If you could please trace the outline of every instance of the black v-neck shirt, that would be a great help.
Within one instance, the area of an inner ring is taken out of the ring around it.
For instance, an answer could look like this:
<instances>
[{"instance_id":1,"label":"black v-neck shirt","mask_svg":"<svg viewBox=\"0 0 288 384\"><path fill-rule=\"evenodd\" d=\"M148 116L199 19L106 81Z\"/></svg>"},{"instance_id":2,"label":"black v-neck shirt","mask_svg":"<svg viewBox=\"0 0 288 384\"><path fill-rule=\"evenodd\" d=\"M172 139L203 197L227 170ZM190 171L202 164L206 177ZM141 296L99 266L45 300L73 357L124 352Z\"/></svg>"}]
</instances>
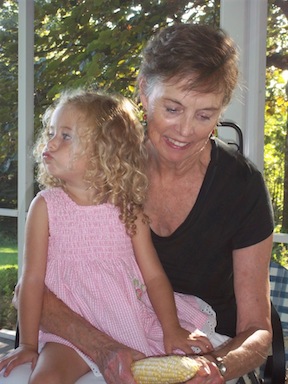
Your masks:
<instances>
[{"instance_id":1,"label":"black v-neck shirt","mask_svg":"<svg viewBox=\"0 0 288 384\"><path fill-rule=\"evenodd\" d=\"M261 173L249 160L217 139L211 138L212 148L211 159L195 205L183 223L168 237L157 236L152 230L152 238L160 259L173 287L174 291L197 296L210 304L217 314L217 332L233 337L236 330L236 304L233 283L233 269L232 250L238 249L253 245L265 239L273 232L274 225L270 198Z\"/></svg>"}]
</instances>

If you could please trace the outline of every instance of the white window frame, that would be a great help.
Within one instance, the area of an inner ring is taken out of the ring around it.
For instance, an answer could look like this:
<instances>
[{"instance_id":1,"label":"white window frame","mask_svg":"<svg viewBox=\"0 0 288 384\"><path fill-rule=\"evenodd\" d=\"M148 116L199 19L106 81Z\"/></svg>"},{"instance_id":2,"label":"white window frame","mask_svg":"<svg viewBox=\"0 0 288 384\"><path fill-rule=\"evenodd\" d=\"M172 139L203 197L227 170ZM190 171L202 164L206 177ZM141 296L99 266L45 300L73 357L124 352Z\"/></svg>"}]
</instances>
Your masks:
<instances>
[{"instance_id":1,"label":"white window frame","mask_svg":"<svg viewBox=\"0 0 288 384\"><path fill-rule=\"evenodd\" d=\"M18 277L21 273L22 269L22 259L21 254L24 247L24 237L26 214L30 203L33 198L34 193L33 188L33 176L34 178L33 163L31 153L34 137L34 0L19 0L18 3L18 94L18 177L17 200L17 209L0 209L0 216L17 217L18 268Z\"/></svg>"}]
</instances>

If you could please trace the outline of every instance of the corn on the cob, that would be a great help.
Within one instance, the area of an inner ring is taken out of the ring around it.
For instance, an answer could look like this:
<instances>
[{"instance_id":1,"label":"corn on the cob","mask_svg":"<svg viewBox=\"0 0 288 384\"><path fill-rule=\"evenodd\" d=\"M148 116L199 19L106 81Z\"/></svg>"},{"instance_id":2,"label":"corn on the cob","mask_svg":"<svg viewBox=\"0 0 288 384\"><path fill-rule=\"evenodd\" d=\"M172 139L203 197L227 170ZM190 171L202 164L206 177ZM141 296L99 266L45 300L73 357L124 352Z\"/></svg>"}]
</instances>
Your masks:
<instances>
[{"instance_id":1,"label":"corn on the cob","mask_svg":"<svg viewBox=\"0 0 288 384\"><path fill-rule=\"evenodd\" d=\"M192 378L197 373L199 366L194 359L186 356L176 355L170 355L172 356L150 357L133 362L131 367L133 375L137 384L171 384L182 383Z\"/></svg>"}]
</instances>

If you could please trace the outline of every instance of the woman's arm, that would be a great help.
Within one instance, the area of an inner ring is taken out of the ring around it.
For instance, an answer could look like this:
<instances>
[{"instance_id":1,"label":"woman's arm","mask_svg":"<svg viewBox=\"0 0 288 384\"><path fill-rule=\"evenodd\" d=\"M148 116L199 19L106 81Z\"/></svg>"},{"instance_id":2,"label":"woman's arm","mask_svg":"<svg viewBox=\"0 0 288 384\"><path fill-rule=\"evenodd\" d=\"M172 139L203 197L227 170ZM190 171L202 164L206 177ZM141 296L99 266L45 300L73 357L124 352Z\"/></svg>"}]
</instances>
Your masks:
<instances>
[{"instance_id":1,"label":"woman's arm","mask_svg":"<svg viewBox=\"0 0 288 384\"><path fill-rule=\"evenodd\" d=\"M107 384L136 384L131 372L131 365L132 361L142 359L144 356L141 352L133 350L126 346L114 340L110 337L92 326L88 321L73 311L50 291L46 288L44 291L44 295L40 325L43 330L59 336L69 341L90 357L97 365ZM19 305L19 294L22 284L22 279L20 279L15 290L13 301L15 307L18 309Z\"/></svg>"},{"instance_id":2,"label":"woman's arm","mask_svg":"<svg viewBox=\"0 0 288 384\"><path fill-rule=\"evenodd\" d=\"M270 314L270 296L269 273L269 264L271 256L272 242L272 235L259 243L252 246L234 251L233 255L234 269L234 282L237 307L237 335L228 343L222 348L216 351L215 355L222 357L227 368L227 372L225 376L226 381L232 378L239 377L261 365L266 359L272 339L272 332Z\"/></svg>"},{"instance_id":3,"label":"woman's arm","mask_svg":"<svg viewBox=\"0 0 288 384\"><path fill-rule=\"evenodd\" d=\"M51 292L46 288L44 295L44 301L41 320L41 327L45 330L62 337L68 340L91 358L97 365L100 371L104 377L107 384L135 384L131 371L131 365L132 361L144 358L143 354L128 347L114 340L110 337L92 326L89 322L79 315L74 312Z\"/></svg>"}]
</instances>

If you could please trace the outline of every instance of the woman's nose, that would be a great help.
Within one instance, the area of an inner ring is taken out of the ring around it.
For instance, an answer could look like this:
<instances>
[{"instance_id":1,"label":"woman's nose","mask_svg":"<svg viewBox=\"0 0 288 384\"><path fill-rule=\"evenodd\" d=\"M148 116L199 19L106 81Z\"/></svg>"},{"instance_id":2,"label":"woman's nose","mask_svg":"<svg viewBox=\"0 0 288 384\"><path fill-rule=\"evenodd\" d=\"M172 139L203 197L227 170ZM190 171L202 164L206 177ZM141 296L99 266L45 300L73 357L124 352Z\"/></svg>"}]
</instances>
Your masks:
<instances>
[{"instance_id":1,"label":"woman's nose","mask_svg":"<svg viewBox=\"0 0 288 384\"><path fill-rule=\"evenodd\" d=\"M179 122L178 128L178 132L183 136L188 136L192 134L193 132L193 119L188 116L182 116L181 120Z\"/></svg>"}]
</instances>

